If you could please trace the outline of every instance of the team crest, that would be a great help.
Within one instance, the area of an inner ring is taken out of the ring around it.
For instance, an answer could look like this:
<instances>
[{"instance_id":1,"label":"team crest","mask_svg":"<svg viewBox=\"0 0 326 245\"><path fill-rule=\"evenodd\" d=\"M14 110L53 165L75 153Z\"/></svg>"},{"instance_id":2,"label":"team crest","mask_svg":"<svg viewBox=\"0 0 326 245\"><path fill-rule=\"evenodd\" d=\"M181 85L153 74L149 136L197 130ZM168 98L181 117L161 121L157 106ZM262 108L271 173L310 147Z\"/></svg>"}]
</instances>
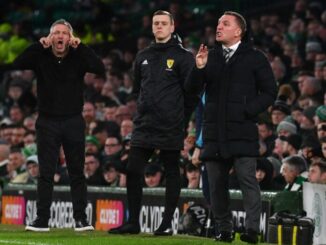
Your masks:
<instances>
[{"instance_id":1,"label":"team crest","mask_svg":"<svg viewBox=\"0 0 326 245\"><path fill-rule=\"evenodd\" d=\"M170 70L171 69L174 63L174 60L172 59L167 59L167 66Z\"/></svg>"}]
</instances>

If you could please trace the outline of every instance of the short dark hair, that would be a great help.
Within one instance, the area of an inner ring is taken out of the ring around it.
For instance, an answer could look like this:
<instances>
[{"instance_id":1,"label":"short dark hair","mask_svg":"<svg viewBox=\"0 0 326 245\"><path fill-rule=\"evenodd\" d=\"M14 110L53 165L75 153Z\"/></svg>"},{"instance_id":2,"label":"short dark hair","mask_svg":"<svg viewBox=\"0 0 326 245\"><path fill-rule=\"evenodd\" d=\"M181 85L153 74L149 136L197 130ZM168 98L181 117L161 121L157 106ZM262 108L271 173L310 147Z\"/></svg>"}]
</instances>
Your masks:
<instances>
[{"instance_id":1,"label":"short dark hair","mask_svg":"<svg viewBox=\"0 0 326 245\"><path fill-rule=\"evenodd\" d=\"M311 167L315 166L319 167L319 168L321 172L321 173L325 173L326 171L326 161L322 159L319 160L314 162L309 166Z\"/></svg>"},{"instance_id":2,"label":"short dark hair","mask_svg":"<svg viewBox=\"0 0 326 245\"><path fill-rule=\"evenodd\" d=\"M157 15L165 15L169 16L169 17L171 21L171 23L174 23L174 19L171 13L167 11L163 10L156 10L158 11L154 12L153 17Z\"/></svg>"},{"instance_id":3,"label":"short dark hair","mask_svg":"<svg viewBox=\"0 0 326 245\"><path fill-rule=\"evenodd\" d=\"M239 25L239 26L241 30L241 37L245 37L244 36L247 30L247 26L245 18L240 14L236 12L232 11L226 11L225 10L224 15L230 15L235 17L238 25Z\"/></svg>"}]
</instances>

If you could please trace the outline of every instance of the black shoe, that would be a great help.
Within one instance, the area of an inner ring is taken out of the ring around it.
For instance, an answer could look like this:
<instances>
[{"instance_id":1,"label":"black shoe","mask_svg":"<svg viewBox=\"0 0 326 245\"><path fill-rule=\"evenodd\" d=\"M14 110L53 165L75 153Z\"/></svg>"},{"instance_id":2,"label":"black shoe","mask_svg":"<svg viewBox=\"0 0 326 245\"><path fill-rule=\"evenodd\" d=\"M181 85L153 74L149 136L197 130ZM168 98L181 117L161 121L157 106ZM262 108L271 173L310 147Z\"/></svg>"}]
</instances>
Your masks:
<instances>
[{"instance_id":1,"label":"black shoe","mask_svg":"<svg viewBox=\"0 0 326 245\"><path fill-rule=\"evenodd\" d=\"M258 242L258 233L255 231L251 229L248 229L247 231L241 234L240 239L242 241L253 244L257 244Z\"/></svg>"},{"instance_id":2,"label":"black shoe","mask_svg":"<svg viewBox=\"0 0 326 245\"><path fill-rule=\"evenodd\" d=\"M91 225L85 220L77 220L76 222L75 220L75 225L74 230L78 232L85 231L93 231L94 229L95 228Z\"/></svg>"},{"instance_id":3,"label":"black shoe","mask_svg":"<svg viewBox=\"0 0 326 245\"><path fill-rule=\"evenodd\" d=\"M50 231L48 224L48 220L43 219L39 218L36 218L32 223L32 224L26 226L25 229L27 231L46 232Z\"/></svg>"},{"instance_id":4,"label":"black shoe","mask_svg":"<svg viewBox=\"0 0 326 245\"><path fill-rule=\"evenodd\" d=\"M110 234L139 234L140 232L140 226L136 224L128 223L125 224L119 227L111 229L107 232Z\"/></svg>"},{"instance_id":5,"label":"black shoe","mask_svg":"<svg viewBox=\"0 0 326 245\"><path fill-rule=\"evenodd\" d=\"M233 232L226 231L222 231L217 235L215 237L215 241L219 241L223 242L232 243L233 239L234 241L234 237L232 233Z\"/></svg>"},{"instance_id":6,"label":"black shoe","mask_svg":"<svg viewBox=\"0 0 326 245\"><path fill-rule=\"evenodd\" d=\"M169 226L168 226L161 224L158 229L155 230L153 234L156 236L172 236L173 232L172 228Z\"/></svg>"}]
</instances>

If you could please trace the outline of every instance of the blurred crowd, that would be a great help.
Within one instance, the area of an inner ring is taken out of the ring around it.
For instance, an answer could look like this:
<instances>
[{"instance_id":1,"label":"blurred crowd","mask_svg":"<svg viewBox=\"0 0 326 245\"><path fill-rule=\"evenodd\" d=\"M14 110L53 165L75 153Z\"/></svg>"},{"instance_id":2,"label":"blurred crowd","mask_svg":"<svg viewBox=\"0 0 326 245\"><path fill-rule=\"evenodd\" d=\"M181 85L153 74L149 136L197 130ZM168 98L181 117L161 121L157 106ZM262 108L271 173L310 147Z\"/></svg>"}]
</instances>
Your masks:
<instances>
[{"instance_id":1,"label":"blurred crowd","mask_svg":"<svg viewBox=\"0 0 326 245\"><path fill-rule=\"evenodd\" d=\"M200 43L204 43L211 47L215 44L215 30L219 13L214 7L213 1L188 1L194 3L193 8L187 8L178 1L136 1L124 0L119 4L114 1L50 1L31 1L0 3L1 15L5 16L0 24L0 102L0 180L2 188L9 183L24 183L33 184L37 182L38 165L35 129L37 114L37 101L36 80L32 71L6 71L6 66L12 62L15 56L31 43L48 34L51 18L65 17L75 29L76 36L80 37L83 42L93 47L104 63L107 73L102 77L89 73L84 76L85 87L83 116L86 122L85 139L85 163L84 172L88 185L122 187L126 185L125 167L128 160L128 153L133 124L132 120L137 107L137 98L132 96L133 78L133 64L136 53L149 45L151 41L151 15L153 11L161 8L170 11L176 20L177 31L183 39L184 46L195 54ZM258 127L260 139L260 155L257 166L256 175L262 190L300 190L304 181L326 184L326 97L325 92L326 78L326 5L324 1L310 0L287 1L288 7L278 11L245 13L254 45L265 52L270 62L279 89L278 97L273 106L259 117ZM196 112L189 123L179 164L184 188L200 188L202 184L201 166L192 162L199 133L200 113ZM146 167L144 175L144 187L164 187L164 170L156 151ZM61 151L54 180L55 184L62 185L69 184L64 152ZM239 188L235 177L230 182L230 188ZM55 12L56 4L71 3ZM230 175L235 175L231 168Z\"/></svg>"}]
</instances>

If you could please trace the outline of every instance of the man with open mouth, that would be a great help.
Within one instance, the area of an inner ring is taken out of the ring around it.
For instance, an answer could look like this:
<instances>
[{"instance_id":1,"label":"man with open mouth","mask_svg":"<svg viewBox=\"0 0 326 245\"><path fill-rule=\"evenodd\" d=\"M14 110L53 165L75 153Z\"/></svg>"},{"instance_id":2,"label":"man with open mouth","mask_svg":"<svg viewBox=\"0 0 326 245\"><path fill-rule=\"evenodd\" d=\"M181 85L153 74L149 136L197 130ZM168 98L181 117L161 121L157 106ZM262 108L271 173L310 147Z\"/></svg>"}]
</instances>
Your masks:
<instances>
[{"instance_id":1,"label":"man with open mouth","mask_svg":"<svg viewBox=\"0 0 326 245\"><path fill-rule=\"evenodd\" d=\"M86 71L104 76L105 70L100 58L89 48L81 43L79 38L74 37L72 26L66 21L60 18L51 25L49 36L41 38L39 43L33 44L17 57L13 64L16 69L29 69L34 71L37 77L38 117L36 124L37 144L40 173L37 188L38 199L37 204L37 218L33 223L26 226L27 231L49 231L50 206L52 201L53 180L59 155L59 150L62 144L67 161L67 166L69 174L73 207L73 213L75 221L75 231L85 231L94 229L86 220L87 191L85 179L83 172L84 162L85 136L84 138L85 123L82 116L83 100L83 79Z\"/></svg>"}]
</instances>

